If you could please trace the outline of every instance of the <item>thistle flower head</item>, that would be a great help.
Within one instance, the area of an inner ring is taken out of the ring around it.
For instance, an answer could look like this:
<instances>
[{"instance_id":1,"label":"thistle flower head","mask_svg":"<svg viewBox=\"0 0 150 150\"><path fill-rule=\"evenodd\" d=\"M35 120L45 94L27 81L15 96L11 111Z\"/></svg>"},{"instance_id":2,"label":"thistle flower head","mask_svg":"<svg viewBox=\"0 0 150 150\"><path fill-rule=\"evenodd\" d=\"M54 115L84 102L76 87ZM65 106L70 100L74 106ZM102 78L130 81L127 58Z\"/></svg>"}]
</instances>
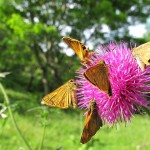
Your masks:
<instances>
[{"instance_id":1,"label":"thistle flower head","mask_svg":"<svg viewBox=\"0 0 150 150\"><path fill-rule=\"evenodd\" d=\"M141 70L137 64L136 60L133 57L131 50L127 46L127 44L123 42L119 44L115 43L110 43L107 45L98 47L91 58L91 62L89 66L85 66L80 70L78 71L77 82L79 86L77 92L78 103L81 108L87 109L89 104L90 100L95 99L98 109L99 116L106 122L110 124L113 124L119 121L129 122L132 115L134 115L137 108L137 106L147 107L148 102L145 98L145 94L150 93L150 86L146 83L150 82L150 77L148 74L150 68L148 68L144 71ZM83 73L89 68L97 64L100 60L104 60L108 68L109 80L111 85L112 93L112 97L109 97L106 93L102 92L96 87L91 84L88 80L84 78Z\"/></svg>"}]
</instances>

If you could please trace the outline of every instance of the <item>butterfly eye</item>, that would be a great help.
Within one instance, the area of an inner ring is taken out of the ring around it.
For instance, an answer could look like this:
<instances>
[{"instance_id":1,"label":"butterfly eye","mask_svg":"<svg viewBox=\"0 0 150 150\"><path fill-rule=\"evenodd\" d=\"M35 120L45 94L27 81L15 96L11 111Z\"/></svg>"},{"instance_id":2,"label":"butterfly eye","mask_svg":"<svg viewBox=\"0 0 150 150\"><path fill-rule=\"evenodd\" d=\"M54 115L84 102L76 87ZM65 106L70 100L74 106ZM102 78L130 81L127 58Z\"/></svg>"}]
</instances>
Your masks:
<instances>
[{"instance_id":1,"label":"butterfly eye","mask_svg":"<svg viewBox=\"0 0 150 150\"><path fill-rule=\"evenodd\" d=\"M72 79L71 78L70 83L73 83L76 87L77 85L77 83Z\"/></svg>"},{"instance_id":2,"label":"butterfly eye","mask_svg":"<svg viewBox=\"0 0 150 150\"><path fill-rule=\"evenodd\" d=\"M148 61L150 64L150 59Z\"/></svg>"},{"instance_id":3,"label":"butterfly eye","mask_svg":"<svg viewBox=\"0 0 150 150\"><path fill-rule=\"evenodd\" d=\"M84 44L80 42L81 45L83 50L86 50L87 49L85 45Z\"/></svg>"},{"instance_id":4,"label":"butterfly eye","mask_svg":"<svg viewBox=\"0 0 150 150\"><path fill-rule=\"evenodd\" d=\"M71 83L75 81L73 80L72 78L70 81Z\"/></svg>"},{"instance_id":5,"label":"butterfly eye","mask_svg":"<svg viewBox=\"0 0 150 150\"><path fill-rule=\"evenodd\" d=\"M82 47L84 51L86 48L85 46Z\"/></svg>"}]
</instances>

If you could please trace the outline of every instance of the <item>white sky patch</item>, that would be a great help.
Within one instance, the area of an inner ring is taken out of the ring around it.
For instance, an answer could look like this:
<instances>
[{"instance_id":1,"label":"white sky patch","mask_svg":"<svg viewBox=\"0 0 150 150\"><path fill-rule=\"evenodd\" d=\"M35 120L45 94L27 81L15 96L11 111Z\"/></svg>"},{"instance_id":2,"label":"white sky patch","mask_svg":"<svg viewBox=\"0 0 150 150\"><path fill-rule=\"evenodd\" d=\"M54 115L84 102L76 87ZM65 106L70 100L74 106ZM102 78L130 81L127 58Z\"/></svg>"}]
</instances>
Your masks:
<instances>
[{"instance_id":1,"label":"white sky patch","mask_svg":"<svg viewBox=\"0 0 150 150\"><path fill-rule=\"evenodd\" d=\"M102 26L102 32L107 33L111 32L110 31L110 29L108 25L104 24Z\"/></svg>"},{"instance_id":2,"label":"white sky patch","mask_svg":"<svg viewBox=\"0 0 150 150\"><path fill-rule=\"evenodd\" d=\"M67 44L63 42L62 41L59 45L62 47L65 54L70 57L71 56L72 56L76 53L70 48L69 48Z\"/></svg>"},{"instance_id":3,"label":"white sky patch","mask_svg":"<svg viewBox=\"0 0 150 150\"><path fill-rule=\"evenodd\" d=\"M39 21L40 20L36 17L33 18L34 22L38 23Z\"/></svg>"},{"instance_id":4,"label":"white sky patch","mask_svg":"<svg viewBox=\"0 0 150 150\"><path fill-rule=\"evenodd\" d=\"M86 29L83 33L85 36L87 40L88 38L88 43L86 43L86 45L85 46L91 50L92 48L93 50L93 45L91 41L90 40L91 33L92 35L94 31L94 28L91 29ZM82 42L84 41L81 41L84 45L85 43Z\"/></svg>"},{"instance_id":5,"label":"white sky patch","mask_svg":"<svg viewBox=\"0 0 150 150\"><path fill-rule=\"evenodd\" d=\"M146 32L146 28L145 24L138 24L140 25L129 26L129 34L134 37L138 38L142 38Z\"/></svg>"},{"instance_id":6,"label":"white sky patch","mask_svg":"<svg viewBox=\"0 0 150 150\"><path fill-rule=\"evenodd\" d=\"M71 28L70 26L61 26L62 32L61 30L61 34L65 36L67 34L65 33L70 33L72 29Z\"/></svg>"}]
</instances>

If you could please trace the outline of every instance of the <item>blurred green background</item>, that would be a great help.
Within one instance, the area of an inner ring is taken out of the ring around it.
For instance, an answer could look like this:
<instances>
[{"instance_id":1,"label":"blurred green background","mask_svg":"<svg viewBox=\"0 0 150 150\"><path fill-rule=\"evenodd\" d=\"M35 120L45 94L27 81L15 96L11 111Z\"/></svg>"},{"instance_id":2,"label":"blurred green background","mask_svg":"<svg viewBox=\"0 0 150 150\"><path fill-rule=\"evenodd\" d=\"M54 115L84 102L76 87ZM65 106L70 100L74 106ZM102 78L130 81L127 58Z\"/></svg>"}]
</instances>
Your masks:
<instances>
[{"instance_id":1,"label":"blurred green background","mask_svg":"<svg viewBox=\"0 0 150 150\"><path fill-rule=\"evenodd\" d=\"M128 1L114 0L64 0L0 0L0 72L11 72L6 77L0 80L5 88L10 100L10 106L16 119L17 123L23 134L31 146L33 150L38 150L40 146L40 142L43 134L44 123L46 126L42 150L118 150L150 150L150 119L147 115L137 116L131 120L131 124L128 125L122 124L112 128L105 126L100 130L88 144L80 145L80 137L83 127L84 122L83 111L78 109L61 110L56 108L49 108L41 106L41 100L44 95L57 88L62 84L75 76L75 71L81 68L79 60L73 52L62 41L62 36L68 36L80 40L88 46L90 50L95 49L98 45L106 43L110 41L125 41L130 45L135 42L139 45L150 40L150 0L132 0ZM3 95L0 90L0 109L7 109L3 113L7 115L6 119L0 116L0 150L23 150L27 149L24 144L20 139L12 123ZM47 119L45 121L45 115Z\"/></svg>"}]
</instances>

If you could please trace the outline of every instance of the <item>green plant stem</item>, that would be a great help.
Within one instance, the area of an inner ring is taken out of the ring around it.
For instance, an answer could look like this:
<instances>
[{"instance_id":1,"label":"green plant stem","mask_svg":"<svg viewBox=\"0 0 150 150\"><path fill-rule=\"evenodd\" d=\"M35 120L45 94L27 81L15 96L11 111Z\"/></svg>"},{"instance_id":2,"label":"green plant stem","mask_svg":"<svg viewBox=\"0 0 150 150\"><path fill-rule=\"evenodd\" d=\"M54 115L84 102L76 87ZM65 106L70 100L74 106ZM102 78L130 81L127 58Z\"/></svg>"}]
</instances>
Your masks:
<instances>
[{"instance_id":1,"label":"green plant stem","mask_svg":"<svg viewBox=\"0 0 150 150\"><path fill-rule=\"evenodd\" d=\"M44 139L45 135L46 123L47 117L44 116L44 123L43 132L40 145L39 150L42 150Z\"/></svg>"},{"instance_id":2,"label":"green plant stem","mask_svg":"<svg viewBox=\"0 0 150 150\"><path fill-rule=\"evenodd\" d=\"M28 149L31 150L32 150L32 149L27 141L23 135L17 124L12 111L10 106L10 102L8 97L2 84L0 82L0 88L4 96L4 98L8 107L8 110L13 123L20 137L25 144Z\"/></svg>"}]
</instances>

